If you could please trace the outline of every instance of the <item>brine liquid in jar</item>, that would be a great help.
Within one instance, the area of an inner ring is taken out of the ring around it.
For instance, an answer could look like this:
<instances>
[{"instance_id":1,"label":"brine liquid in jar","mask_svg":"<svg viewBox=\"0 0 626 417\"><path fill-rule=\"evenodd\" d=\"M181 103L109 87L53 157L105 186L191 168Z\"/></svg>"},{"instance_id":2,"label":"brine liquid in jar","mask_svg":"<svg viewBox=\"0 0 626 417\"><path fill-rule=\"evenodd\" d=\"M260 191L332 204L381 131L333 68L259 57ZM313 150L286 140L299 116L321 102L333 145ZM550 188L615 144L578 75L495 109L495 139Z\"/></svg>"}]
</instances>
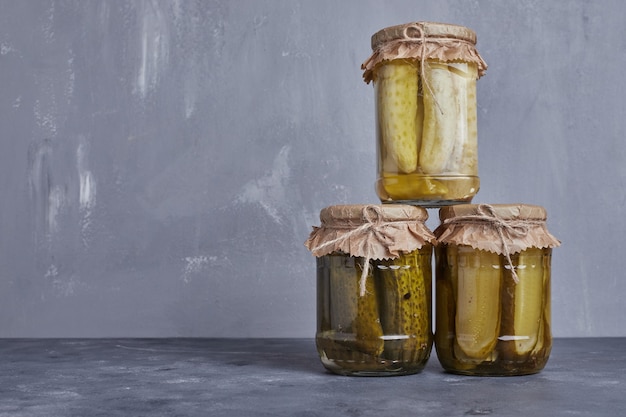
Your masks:
<instances>
[{"instance_id":1,"label":"brine liquid in jar","mask_svg":"<svg viewBox=\"0 0 626 417\"><path fill-rule=\"evenodd\" d=\"M365 294L361 295L359 288L364 259L340 253L334 253L317 258L317 321L316 344L321 361L325 368L336 374L358 376L385 376L415 374L423 369L430 355L432 344L431 316L432 245L426 245L420 249L391 260L370 260L370 269L367 277Z\"/></svg>"},{"instance_id":2,"label":"brine liquid in jar","mask_svg":"<svg viewBox=\"0 0 626 417\"><path fill-rule=\"evenodd\" d=\"M532 374L540 371L547 363L552 345L550 305L551 256L552 248L529 248L510 256L512 266L503 255L462 245L440 245L436 251L436 320L435 343L438 359L445 370L458 374L496 376ZM514 268L516 277L511 273Z\"/></svg>"},{"instance_id":3,"label":"brine liquid in jar","mask_svg":"<svg viewBox=\"0 0 626 417\"><path fill-rule=\"evenodd\" d=\"M377 175L376 191L382 202L402 202L433 207L464 202L470 202L479 189L477 153L476 65L471 63L445 63L430 59L422 64L415 60L396 60L381 65L374 73L374 83L376 98Z\"/></svg>"}]
</instances>

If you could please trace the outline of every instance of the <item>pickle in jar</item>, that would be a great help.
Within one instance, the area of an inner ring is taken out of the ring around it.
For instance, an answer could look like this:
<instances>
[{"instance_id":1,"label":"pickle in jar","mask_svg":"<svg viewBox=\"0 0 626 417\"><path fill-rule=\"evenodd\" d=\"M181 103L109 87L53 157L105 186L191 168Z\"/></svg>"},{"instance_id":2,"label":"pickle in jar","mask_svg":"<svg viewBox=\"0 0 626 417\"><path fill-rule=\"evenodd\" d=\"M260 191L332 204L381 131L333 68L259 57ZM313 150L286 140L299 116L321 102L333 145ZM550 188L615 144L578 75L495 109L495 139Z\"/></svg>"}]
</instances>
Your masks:
<instances>
[{"instance_id":1,"label":"pickle in jar","mask_svg":"<svg viewBox=\"0 0 626 417\"><path fill-rule=\"evenodd\" d=\"M477 175L477 129L476 88L477 69L473 64L461 63L447 63L447 68L450 74L452 88L455 93L455 105L454 110L448 110L448 116L452 115L456 118L444 121L451 125L455 125L454 129L455 133L452 149L449 155L442 174L449 175ZM445 158L446 154L440 157ZM445 114L442 116L447 118Z\"/></svg>"},{"instance_id":2,"label":"pickle in jar","mask_svg":"<svg viewBox=\"0 0 626 417\"><path fill-rule=\"evenodd\" d=\"M353 351L376 356L380 354L384 346L376 296L376 289L370 273L366 281L366 293L361 296L359 285L361 277L363 258L340 256L331 256L330 275L330 300L331 318L330 323L332 328L336 333L336 341L348 347Z\"/></svg>"},{"instance_id":3,"label":"pickle in jar","mask_svg":"<svg viewBox=\"0 0 626 417\"><path fill-rule=\"evenodd\" d=\"M379 177L377 181L377 193L382 201L409 201L432 202L435 206L443 204L447 201L462 202L471 200L478 190L479 182L477 175L477 155L476 88L477 66L466 63L442 63L435 60L428 60L421 71L418 63L402 60L397 60L384 64L378 69L376 82L379 138Z\"/></svg>"},{"instance_id":4,"label":"pickle in jar","mask_svg":"<svg viewBox=\"0 0 626 417\"><path fill-rule=\"evenodd\" d=\"M430 260L430 255L422 253L416 251L389 261L380 261L377 265L375 276L379 291L379 300L381 324L387 339L384 355L387 359L413 362L421 360L415 356L427 355L430 350L432 337L431 332L430 313L431 305L431 290L430 277L432 276Z\"/></svg>"},{"instance_id":5,"label":"pickle in jar","mask_svg":"<svg viewBox=\"0 0 626 417\"><path fill-rule=\"evenodd\" d=\"M536 248L530 248L517 254L511 255L512 265L504 264L502 300L503 309L502 314L502 331L500 349L507 360L522 361L533 351L540 339L544 310L544 271L542 259L542 249ZM515 270L516 276L512 275Z\"/></svg>"},{"instance_id":6,"label":"pickle in jar","mask_svg":"<svg viewBox=\"0 0 626 417\"><path fill-rule=\"evenodd\" d=\"M372 267L367 277L365 294L357 293L357 315L355 319L353 327L356 339L356 348L361 352L375 356L379 356L382 352L384 348L383 332L380 319L377 297L377 291L372 274ZM361 279L359 273L359 280Z\"/></svg>"},{"instance_id":7,"label":"pickle in jar","mask_svg":"<svg viewBox=\"0 0 626 417\"><path fill-rule=\"evenodd\" d=\"M387 160L397 167L397 171L404 173L411 173L417 169L419 142L421 141L420 102L418 95L418 66L411 61L397 60L382 66L378 69L376 86L378 97L377 105L378 111L378 123L384 152Z\"/></svg>"},{"instance_id":8,"label":"pickle in jar","mask_svg":"<svg viewBox=\"0 0 626 417\"><path fill-rule=\"evenodd\" d=\"M448 69L448 65L429 61L423 69L424 79L423 83L424 107L424 122L422 138L419 154L419 165L425 174L434 175L444 174L457 141L459 112L458 93L452 75Z\"/></svg>"},{"instance_id":9,"label":"pickle in jar","mask_svg":"<svg viewBox=\"0 0 626 417\"><path fill-rule=\"evenodd\" d=\"M501 277L500 258L498 254L486 251L463 247L458 248L458 260L456 299L456 316L455 320L456 342L459 354L472 360L478 361L493 360L493 351L498 341L500 326L500 305Z\"/></svg>"}]
</instances>

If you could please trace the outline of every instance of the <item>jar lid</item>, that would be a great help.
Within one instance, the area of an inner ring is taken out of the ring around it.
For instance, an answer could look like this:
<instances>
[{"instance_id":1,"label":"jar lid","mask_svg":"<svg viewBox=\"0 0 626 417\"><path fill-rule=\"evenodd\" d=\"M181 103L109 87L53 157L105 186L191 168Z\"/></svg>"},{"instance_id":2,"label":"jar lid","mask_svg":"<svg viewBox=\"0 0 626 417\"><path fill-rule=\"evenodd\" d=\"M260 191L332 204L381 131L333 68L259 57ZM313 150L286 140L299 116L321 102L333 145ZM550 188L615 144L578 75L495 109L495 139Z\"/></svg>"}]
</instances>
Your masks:
<instances>
[{"instance_id":1,"label":"jar lid","mask_svg":"<svg viewBox=\"0 0 626 417\"><path fill-rule=\"evenodd\" d=\"M491 212L504 220L541 220L545 221L547 218L547 212L544 207L536 205L522 204L490 204ZM442 207L439 211L439 217L441 221L451 218L462 216L466 216L479 215L483 213L486 205L476 204L461 204Z\"/></svg>"},{"instance_id":2,"label":"jar lid","mask_svg":"<svg viewBox=\"0 0 626 417\"><path fill-rule=\"evenodd\" d=\"M464 204L444 207L439 210L439 216L441 223L434 233L440 244L447 244L466 245L474 248L508 256L532 247L541 248L552 248L560 245L560 241L553 236L547 229L546 223L547 215L546 210L540 206L524 204Z\"/></svg>"},{"instance_id":3,"label":"jar lid","mask_svg":"<svg viewBox=\"0 0 626 417\"><path fill-rule=\"evenodd\" d=\"M371 38L371 46L372 50L376 50L383 44L394 40L410 38L420 40L423 38L446 38L463 40L471 43L475 45L477 41L476 33L472 30L463 26L452 24L420 21L387 27L376 32Z\"/></svg>"},{"instance_id":4,"label":"jar lid","mask_svg":"<svg viewBox=\"0 0 626 417\"><path fill-rule=\"evenodd\" d=\"M411 220L418 221L426 221L428 218L428 213L423 207L399 204L386 204L384 205L335 205L327 207L321 210L320 217L322 224L333 224L340 223L344 221L350 222L356 226L369 222L374 221L390 222Z\"/></svg>"},{"instance_id":5,"label":"jar lid","mask_svg":"<svg viewBox=\"0 0 626 417\"><path fill-rule=\"evenodd\" d=\"M337 205L327 207L321 210L320 217L321 223L320 227L315 227L304 245L316 256L323 256L338 251L357 257L364 257L370 259L392 259L420 248L427 243L435 243L435 237L423 222L429 217L427 211L421 207L398 204L387 205Z\"/></svg>"},{"instance_id":6,"label":"jar lid","mask_svg":"<svg viewBox=\"0 0 626 417\"><path fill-rule=\"evenodd\" d=\"M419 21L384 28L374 34L371 39L372 55L360 67L364 70L363 77L367 84L373 79L375 67L385 62L396 59L415 59L419 60L436 59L442 62L461 61L477 64L477 77L483 76L488 66L475 48L477 40L476 33L467 27L451 24Z\"/></svg>"}]
</instances>

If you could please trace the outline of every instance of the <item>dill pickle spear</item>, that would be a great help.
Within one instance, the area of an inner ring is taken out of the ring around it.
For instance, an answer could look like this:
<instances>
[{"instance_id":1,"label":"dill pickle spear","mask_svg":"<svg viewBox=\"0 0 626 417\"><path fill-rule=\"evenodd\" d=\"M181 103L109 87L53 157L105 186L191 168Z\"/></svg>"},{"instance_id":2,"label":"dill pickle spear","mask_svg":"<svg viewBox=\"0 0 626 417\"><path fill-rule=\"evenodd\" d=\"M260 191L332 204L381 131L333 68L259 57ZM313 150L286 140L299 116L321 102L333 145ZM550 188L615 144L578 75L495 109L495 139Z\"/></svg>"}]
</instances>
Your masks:
<instances>
[{"instance_id":1,"label":"dill pickle spear","mask_svg":"<svg viewBox=\"0 0 626 417\"><path fill-rule=\"evenodd\" d=\"M524 355L530 352L537 343L539 330L542 319L544 299L543 293L544 283L544 272L542 262L542 250L538 248L529 248L518 255L517 259L516 272L518 277L518 281L515 285L514 310L514 316L513 320L515 340L514 343L514 349L517 354Z\"/></svg>"},{"instance_id":2,"label":"dill pickle spear","mask_svg":"<svg viewBox=\"0 0 626 417\"><path fill-rule=\"evenodd\" d=\"M467 94L466 121L467 125L467 139L464 143L463 150L463 161L458 171L466 175L478 175L478 147L477 142L478 134L477 111L477 88L475 80L477 79L477 69L475 65L469 65L468 69L470 73L470 79L465 79Z\"/></svg>"},{"instance_id":3,"label":"dill pickle spear","mask_svg":"<svg viewBox=\"0 0 626 417\"><path fill-rule=\"evenodd\" d=\"M541 260L541 249L532 248L510 256L517 275L518 281L514 279L511 267L504 259L503 261L502 315L501 332L499 349L506 360L514 362L525 361L529 354L537 344L542 320L544 299L543 294L544 281L543 281L544 273Z\"/></svg>"},{"instance_id":4,"label":"dill pickle spear","mask_svg":"<svg viewBox=\"0 0 626 417\"><path fill-rule=\"evenodd\" d=\"M414 252L389 261L380 261L375 273L375 277L379 290L380 312L382 329L388 341L384 354L386 358L394 360L411 361L420 360L415 357L429 354L431 329L430 315L431 301L431 279L432 275L430 262L425 262L426 259L430 261L430 257Z\"/></svg>"},{"instance_id":5,"label":"dill pickle spear","mask_svg":"<svg viewBox=\"0 0 626 417\"><path fill-rule=\"evenodd\" d=\"M424 121L421 145L419 153L419 166L426 174L437 175L445 173L449 160L454 148L458 133L457 125L458 115L458 93L447 65L428 61L423 70Z\"/></svg>"},{"instance_id":6,"label":"dill pickle spear","mask_svg":"<svg viewBox=\"0 0 626 417\"><path fill-rule=\"evenodd\" d=\"M329 255L330 287L329 295L330 313L330 327L338 333L346 333L348 334L352 332L352 325L357 315L358 307L357 299L358 295L358 272L354 267L354 258L348 258L342 255Z\"/></svg>"},{"instance_id":7,"label":"dill pickle spear","mask_svg":"<svg viewBox=\"0 0 626 417\"><path fill-rule=\"evenodd\" d=\"M551 298L550 287L551 265L551 249L542 249L548 253L542 257L543 275L543 302L541 310L542 314L538 336L538 340L530 354L531 357L546 360L551 350L552 338L550 325L551 319Z\"/></svg>"},{"instance_id":8,"label":"dill pickle spear","mask_svg":"<svg viewBox=\"0 0 626 417\"><path fill-rule=\"evenodd\" d=\"M418 115L418 68L413 62L398 60L387 63L380 67L377 72L378 114L379 128L382 136L382 140L386 152L396 164L399 171L405 173L416 171L418 158L418 132L416 124Z\"/></svg>"},{"instance_id":9,"label":"dill pickle spear","mask_svg":"<svg viewBox=\"0 0 626 417\"><path fill-rule=\"evenodd\" d=\"M436 299L436 329L435 336L437 355L444 369L459 372L472 372L480 361L467 357L460 349L456 341L455 321L456 315L456 298L458 291L458 266L457 262L458 250L457 245L445 245L437 248Z\"/></svg>"},{"instance_id":10,"label":"dill pickle spear","mask_svg":"<svg viewBox=\"0 0 626 417\"><path fill-rule=\"evenodd\" d=\"M356 337L355 347L361 352L375 356L379 356L382 352L384 348L383 332L380 318L377 297L377 292L371 267L366 282L366 291L364 295L360 295L359 289L356 290L357 302L357 314L352 327ZM360 279L360 271L356 280L357 286ZM358 258L363 262L362 258Z\"/></svg>"},{"instance_id":11,"label":"dill pickle spear","mask_svg":"<svg viewBox=\"0 0 626 417\"><path fill-rule=\"evenodd\" d=\"M479 360L489 360L497 343L500 325L500 293L501 283L500 258L498 254L464 247L458 247L458 280L455 327L456 333L456 343L466 357Z\"/></svg>"},{"instance_id":12,"label":"dill pickle spear","mask_svg":"<svg viewBox=\"0 0 626 417\"><path fill-rule=\"evenodd\" d=\"M455 123L457 135L454 139L454 143L445 168L446 174L461 175L477 175L477 120L476 97L476 85L477 71L474 65L466 63L448 63L447 67L450 73L450 77L456 93L455 110L457 117L449 123Z\"/></svg>"},{"instance_id":13,"label":"dill pickle spear","mask_svg":"<svg viewBox=\"0 0 626 417\"><path fill-rule=\"evenodd\" d=\"M360 296L359 281L361 277L361 266L363 258L346 257L342 255L330 255L330 324L335 333L336 342L347 347L353 351L371 355L379 355L384 347L376 297L376 293L371 274L367 278L367 291L364 296ZM351 353L347 353L338 359L353 360Z\"/></svg>"}]
</instances>

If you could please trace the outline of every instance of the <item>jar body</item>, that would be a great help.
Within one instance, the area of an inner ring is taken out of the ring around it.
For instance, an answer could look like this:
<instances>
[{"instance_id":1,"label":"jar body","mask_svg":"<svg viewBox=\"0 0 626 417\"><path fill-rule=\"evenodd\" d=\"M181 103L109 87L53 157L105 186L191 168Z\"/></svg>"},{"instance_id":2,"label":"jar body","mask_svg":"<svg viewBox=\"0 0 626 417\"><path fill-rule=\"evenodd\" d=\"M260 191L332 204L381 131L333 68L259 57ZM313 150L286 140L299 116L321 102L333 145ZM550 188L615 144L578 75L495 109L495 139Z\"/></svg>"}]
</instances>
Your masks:
<instances>
[{"instance_id":1,"label":"jar body","mask_svg":"<svg viewBox=\"0 0 626 417\"><path fill-rule=\"evenodd\" d=\"M316 344L321 361L325 368L337 374L360 376L384 376L414 374L423 369L429 357L432 346L431 309L432 268L431 264L432 246L428 244L417 250L393 260L371 260L365 295L361 296L359 286L364 259L337 252L317 258L317 321Z\"/></svg>"},{"instance_id":2,"label":"jar body","mask_svg":"<svg viewBox=\"0 0 626 417\"><path fill-rule=\"evenodd\" d=\"M424 60L424 68L418 59L396 59L381 64L374 70L373 79L375 92L377 155L377 174L376 191L382 203L403 203L434 207L470 202L479 189L477 154L477 123L476 90L477 64L464 62L442 62L435 59Z\"/></svg>"},{"instance_id":3,"label":"jar body","mask_svg":"<svg viewBox=\"0 0 626 417\"><path fill-rule=\"evenodd\" d=\"M517 283L505 256L472 248L464 245L440 245L436 252L436 323L435 344L438 358L443 368L450 372L467 375L490 376L521 375L539 372L547 363L552 345L550 308L551 248L530 248L510 256L517 275Z\"/></svg>"}]
</instances>

